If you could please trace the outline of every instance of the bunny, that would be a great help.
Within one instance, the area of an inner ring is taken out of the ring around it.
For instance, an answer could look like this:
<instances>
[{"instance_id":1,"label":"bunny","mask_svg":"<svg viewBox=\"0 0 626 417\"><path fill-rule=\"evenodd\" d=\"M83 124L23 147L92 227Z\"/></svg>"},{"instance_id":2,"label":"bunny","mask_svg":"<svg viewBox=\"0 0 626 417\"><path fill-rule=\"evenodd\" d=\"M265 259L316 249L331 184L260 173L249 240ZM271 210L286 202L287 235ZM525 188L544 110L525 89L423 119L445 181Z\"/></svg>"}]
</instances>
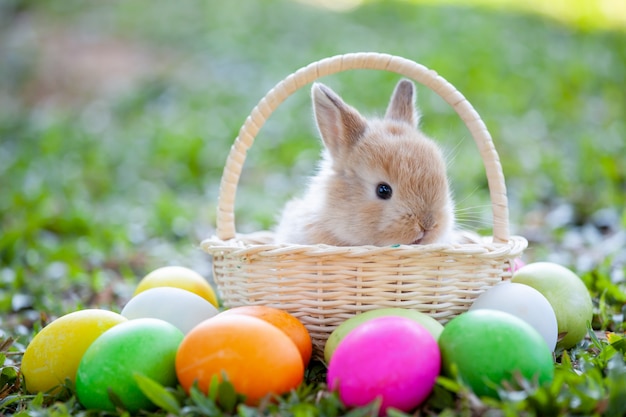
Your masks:
<instances>
[{"instance_id":1,"label":"bunny","mask_svg":"<svg viewBox=\"0 0 626 417\"><path fill-rule=\"evenodd\" d=\"M274 234L276 243L307 244L325 244L339 246L454 243L454 209L446 172L446 165L440 147L418 130L420 116L415 106L415 85L404 78L397 85L390 100L384 118L365 119L356 109L345 103L331 88L316 82L312 87L312 98L314 114L324 147L317 174L311 178L308 188L302 197L293 199L285 205Z\"/></svg>"}]
</instances>

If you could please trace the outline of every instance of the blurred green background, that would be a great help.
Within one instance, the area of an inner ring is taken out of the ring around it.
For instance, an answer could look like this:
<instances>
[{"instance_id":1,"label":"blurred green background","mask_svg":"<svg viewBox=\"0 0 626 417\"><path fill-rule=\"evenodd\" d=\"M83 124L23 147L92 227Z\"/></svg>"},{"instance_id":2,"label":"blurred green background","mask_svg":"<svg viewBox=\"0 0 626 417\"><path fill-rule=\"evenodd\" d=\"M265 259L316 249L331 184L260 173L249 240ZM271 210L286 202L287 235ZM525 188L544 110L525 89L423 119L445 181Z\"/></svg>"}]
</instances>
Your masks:
<instances>
[{"instance_id":1,"label":"blurred green background","mask_svg":"<svg viewBox=\"0 0 626 417\"><path fill-rule=\"evenodd\" d=\"M622 281L626 253L626 17L622 0L530 2L514 1L248 1L56 1L46 2L3 0L0 4L0 312L43 310L58 314L83 305L102 305L117 309L139 279L152 268L178 263L210 276L210 258L199 249L199 242L214 233L219 180L231 143L251 109L272 86L298 68L325 57L346 52L371 51L401 55L434 69L464 94L486 122L500 155L509 192L511 231L530 240L525 260L554 260L581 272L606 263ZM268 229L285 201L300 189L307 176L313 172L320 148L312 117L308 87L291 96L264 126L249 154L237 197L237 231L245 232ZM462 225L490 234L490 206L483 167L467 130L451 109L426 87L417 87L423 130L442 144L448 153L450 175ZM322 79L365 114L381 113L399 76L386 72L352 71ZM2 327L14 325L8 317Z\"/></svg>"}]
</instances>

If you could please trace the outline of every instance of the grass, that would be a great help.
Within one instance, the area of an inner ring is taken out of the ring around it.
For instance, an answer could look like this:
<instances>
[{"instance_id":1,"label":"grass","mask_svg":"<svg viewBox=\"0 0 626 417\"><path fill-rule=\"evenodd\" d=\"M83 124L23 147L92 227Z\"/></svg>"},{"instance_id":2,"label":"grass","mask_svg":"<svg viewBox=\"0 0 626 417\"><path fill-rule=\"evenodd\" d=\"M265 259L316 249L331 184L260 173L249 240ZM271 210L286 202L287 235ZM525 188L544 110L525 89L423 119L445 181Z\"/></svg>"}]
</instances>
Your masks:
<instances>
[{"instance_id":1,"label":"grass","mask_svg":"<svg viewBox=\"0 0 626 417\"><path fill-rule=\"evenodd\" d=\"M60 398L26 395L19 385L19 354L42 325L55 317L80 308L96 306L119 311L140 278L154 268L168 264L186 265L210 277L210 261L198 247L200 240L213 234L219 179L231 142L252 107L278 80L314 60L339 53L370 50L402 55L434 69L455 85L477 108L494 137L507 181L513 231L530 239L524 260L553 260L578 271L594 298L596 312L590 338L574 349L557 354L557 378L550 387L506 394L501 402L476 399L454 380L442 380L422 412L449 415L621 415L624 411L623 325L626 206L626 97L623 90L626 71L626 36L624 30L561 23L504 7L496 9L390 1L368 2L342 14L288 1L171 2L159 1L88 3L75 1L38 3L10 0L0 4L0 212L0 299L3 363L0 379L0 413L30 415L96 414L81 409L72 395ZM237 229L244 232L269 228L284 201L296 192L317 161L319 146L312 121L307 89L288 99L263 128L249 153L237 198ZM422 128L447 148L455 196L469 226L490 233L489 203L482 165L465 127L439 97L420 87L418 101L424 115ZM318 365L308 370L307 383L297 392L260 410L212 405L209 398L183 398L173 391L182 415L276 414L332 416L348 413L333 394L321 391L324 369ZM393 74L359 71L324 79L350 102L370 113L382 110L397 78ZM371 415L372 409L351 410L352 415ZM592 338L613 331L611 338Z\"/></svg>"}]
</instances>

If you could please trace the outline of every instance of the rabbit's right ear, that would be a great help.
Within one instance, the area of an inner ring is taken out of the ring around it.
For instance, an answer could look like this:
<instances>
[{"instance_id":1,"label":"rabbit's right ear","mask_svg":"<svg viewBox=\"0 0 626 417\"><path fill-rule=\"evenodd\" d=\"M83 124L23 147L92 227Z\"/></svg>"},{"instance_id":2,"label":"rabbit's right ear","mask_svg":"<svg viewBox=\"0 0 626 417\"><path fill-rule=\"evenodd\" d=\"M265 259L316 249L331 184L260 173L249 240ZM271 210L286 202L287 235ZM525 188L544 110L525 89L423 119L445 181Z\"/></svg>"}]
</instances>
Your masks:
<instances>
[{"instance_id":1,"label":"rabbit's right ear","mask_svg":"<svg viewBox=\"0 0 626 417\"><path fill-rule=\"evenodd\" d=\"M406 79L403 79L396 85L386 112L385 118L405 122L416 128L419 123L420 115L415 105L415 95L416 97L415 85L410 81Z\"/></svg>"},{"instance_id":2,"label":"rabbit's right ear","mask_svg":"<svg viewBox=\"0 0 626 417\"><path fill-rule=\"evenodd\" d=\"M314 83L312 87L312 96L314 113L320 134L325 145L332 157L337 159L347 152L351 146L355 144L363 134L367 125L366 119L361 116L357 110L347 104L333 91L328 87L320 83Z\"/></svg>"}]
</instances>

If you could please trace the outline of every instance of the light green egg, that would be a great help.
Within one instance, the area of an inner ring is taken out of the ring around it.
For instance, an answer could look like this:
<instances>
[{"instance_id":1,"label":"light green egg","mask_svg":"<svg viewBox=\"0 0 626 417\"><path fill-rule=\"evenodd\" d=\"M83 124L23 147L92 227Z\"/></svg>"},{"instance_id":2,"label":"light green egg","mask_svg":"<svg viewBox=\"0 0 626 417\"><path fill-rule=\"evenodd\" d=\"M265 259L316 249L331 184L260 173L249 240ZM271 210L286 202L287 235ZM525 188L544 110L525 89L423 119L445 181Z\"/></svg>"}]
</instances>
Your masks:
<instances>
[{"instance_id":1,"label":"light green egg","mask_svg":"<svg viewBox=\"0 0 626 417\"><path fill-rule=\"evenodd\" d=\"M583 339L587 333L587 323L592 321L593 313L593 305L591 297L587 288L581 279L574 272L563 266L549 262L536 262L524 266L515 272L511 282L527 285L536 289L548 300L552 307L556 316L559 338L556 346L566 349L571 348Z\"/></svg>"}]
</instances>

